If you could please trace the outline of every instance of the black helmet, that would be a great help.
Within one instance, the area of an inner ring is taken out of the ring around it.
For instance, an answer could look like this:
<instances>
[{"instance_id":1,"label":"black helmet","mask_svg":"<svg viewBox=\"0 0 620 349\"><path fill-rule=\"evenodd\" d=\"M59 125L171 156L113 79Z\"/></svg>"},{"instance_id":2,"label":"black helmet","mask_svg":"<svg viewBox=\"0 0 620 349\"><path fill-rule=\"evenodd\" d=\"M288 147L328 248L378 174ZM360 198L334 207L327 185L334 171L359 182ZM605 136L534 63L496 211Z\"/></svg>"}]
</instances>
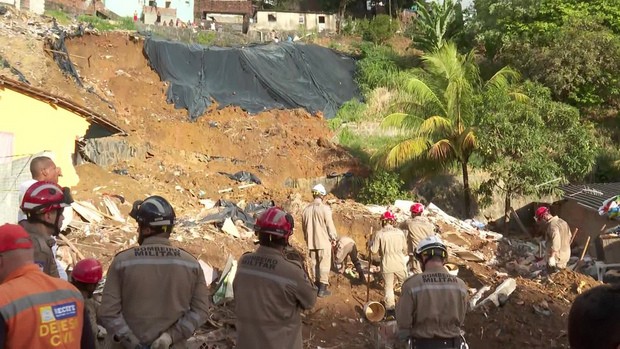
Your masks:
<instances>
[{"instance_id":1,"label":"black helmet","mask_svg":"<svg viewBox=\"0 0 620 349\"><path fill-rule=\"evenodd\" d=\"M159 227L165 228L174 226L175 222L175 213L173 208L167 200L159 196L152 196L147 198L143 201L139 200L134 202L133 207L129 215L137 221L139 225L141 225L158 228Z\"/></svg>"}]
</instances>

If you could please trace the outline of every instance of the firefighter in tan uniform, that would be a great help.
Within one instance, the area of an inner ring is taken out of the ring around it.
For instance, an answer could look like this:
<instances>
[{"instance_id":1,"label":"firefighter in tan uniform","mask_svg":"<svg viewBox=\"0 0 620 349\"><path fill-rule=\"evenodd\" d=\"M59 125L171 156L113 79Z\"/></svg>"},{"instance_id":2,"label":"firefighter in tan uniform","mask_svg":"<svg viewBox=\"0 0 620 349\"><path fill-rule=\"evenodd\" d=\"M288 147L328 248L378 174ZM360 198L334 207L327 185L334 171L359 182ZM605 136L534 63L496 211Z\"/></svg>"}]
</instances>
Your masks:
<instances>
[{"instance_id":1,"label":"firefighter in tan uniform","mask_svg":"<svg viewBox=\"0 0 620 349\"><path fill-rule=\"evenodd\" d=\"M109 267L98 316L100 321L114 341L114 348L134 349L139 348L161 349L168 348L186 348L186 340L206 321L209 303L208 292L203 272L198 262L191 254L170 244L169 238L175 223L175 214L173 208L163 197L152 196L142 201L136 201L130 214L138 223L138 247L134 247L117 254Z\"/></svg>"},{"instance_id":2,"label":"firefighter in tan uniform","mask_svg":"<svg viewBox=\"0 0 620 349\"><path fill-rule=\"evenodd\" d=\"M447 259L447 248L438 236L431 236L421 241L416 250L416 256L422 265L423 273L412 276L403 284L402 293L396 308L396 319L400 332L409 337L410 349L464 349L468 348L461 332L461 326L463 326L467 307L467 286L462 280L455 276L450 275L444 265Z\"/></svg>"},{"instance_id":3,"label":"firefighter in tan uniform","mask_svg":"<svg viewBox=\"0 0 620 349\"><path fill-rule=\"evenodd\" d=\"M253 253L246 253L240 259L233 284L235 304L237 339L237 349L303 349L301 312L313 307L317 298L316 288L308 278L300 262L288 259L284 255L284 251L293 232L294 222L292 216L279 208L274 207L269 209L258 218L256 226L260 247Z\"/></svg>"},{"instance_id":4,"label":"firefighter in tan uniform","mask_svg":"<svg viewBox=\"0 0 620 349\"><path fill-rule=\"evenodd\" d=\"M395 301L394 288L394 283L395 279L400 283L404 282L407 276L406 263L407 244L404 232L394 226L396 222L396 218L392 212L388 211L381 215L382 229L378 231L370 243L372 253L379 254L381 258L381 269L384 282L384 300L387 318L394 316Z\"/></svg>"},{"instance_id":5,"label":"firefighter in tan uniform","mask_svg":"<svg viewBox=\"0 0 620 349\"><path fill-rule=\"evenodd\" d=\"M333 222L331 209L323 203L323 197L327 194L323 185L319 184L312 188L314 202L307 206L302 213L302 226L304 237L308 247L310 262L310 271L312 279L319 287L318 292L319 297L329 296L332 293L327 290L329 284L329 274L331 267L332 247L336 245L337 235L336 230Z\"/></svg>"},{"instance_id":6,"label":"firefighter in tan uniform","mask_svg":"<svg viewBox=\"0 0 620 349\"><path fill-rule=\"evenodd\" d=\"M566 268L571 255L570 247L571 235L570 229L567 223L559 217L551 215L548 207L541 207L536 210L535 216L536 220L546 223L545 236L547 252L547 261L548 265L551 270Z\"/></svg>"},{"instance_id":7,"label":"firefighter in tan uniform","mask_svg":"<svg viewBox=\"0 0 620 349\"><path fill-rule=\"evenodd\" d=\"M435 227L427 218L422 216L425 207L420 203L414 203L410 208L411 218L406 221L408 251L411 268L414 274L418 274L422 272L420 262L415 257L415 252L418 245L425 238L435 235Z\"/></svg>"},{"instance_id":8,"label":"firefighter in tan uniform","mask_svg":"<svg viewBox=\"0 0 620 349\"><path fill-rule=\"evenodd\" d=\"M349 257L355 268L358 275L357 282L363 283L365 280L364 272L360 261L358 257L358 252L357 247L353 239L346 236L342 236L337 239L337 242L334 251L335 252L333 257L334 261L334 266L336 270L341 273L344 271L346 264L346 258Z\"/></svg>"}]
</instances>

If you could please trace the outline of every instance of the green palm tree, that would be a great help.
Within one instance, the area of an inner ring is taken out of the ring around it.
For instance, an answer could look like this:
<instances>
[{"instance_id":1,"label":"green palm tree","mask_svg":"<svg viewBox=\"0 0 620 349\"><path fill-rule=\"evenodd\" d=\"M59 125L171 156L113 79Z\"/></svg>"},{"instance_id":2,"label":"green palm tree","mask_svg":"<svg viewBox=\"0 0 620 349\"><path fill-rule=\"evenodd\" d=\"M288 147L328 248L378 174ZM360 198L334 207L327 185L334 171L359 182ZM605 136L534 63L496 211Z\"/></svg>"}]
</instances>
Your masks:
<instances>
[{"instance_id":1,"label":"green palm tree","mask_svg":"<svg viewBox=\"0 0 620 349\"><path fill-rule=\"evenodd\" d=\"M471 197L468 173L468 165L470 158L476 147L475 119L473 104L484 89L500 89L509 93L510 82L519 78L519 73L505 66L486 82L482 81L478 67L474 60L473 51L465 55L459 54L454 43L447 43L439 50L422 57L424 70L413 71L403 80L403 88L408 98L401 104L406 113L394 113L384 118L381 127L399 128L405 133L406 138L381 150L374 155L373 159L378 166L390 169L412 166L419 174L425 169L435 172L447 169L457 164L461 167L464 189L464 204L467 216L471 215ZM510 93L519 98L527 98L517 93Z\"/></svg>"},{"instance_id":2,"label":"green palm tree","mask_svg":"<svg viewBox=\"0 0 620 349\"><path fill-rule=\"evenodd\" d=\"M462 24L459 28L455 23L462 23L462 12L460 3L453 0L445 0L441 3L434 1L427 4L424 0L416 1L418 16L415 23L415 32L412 39L412 46L426 52L433 52L440 49L458 30L462 29Z\"/></svg>"}]
</instances>

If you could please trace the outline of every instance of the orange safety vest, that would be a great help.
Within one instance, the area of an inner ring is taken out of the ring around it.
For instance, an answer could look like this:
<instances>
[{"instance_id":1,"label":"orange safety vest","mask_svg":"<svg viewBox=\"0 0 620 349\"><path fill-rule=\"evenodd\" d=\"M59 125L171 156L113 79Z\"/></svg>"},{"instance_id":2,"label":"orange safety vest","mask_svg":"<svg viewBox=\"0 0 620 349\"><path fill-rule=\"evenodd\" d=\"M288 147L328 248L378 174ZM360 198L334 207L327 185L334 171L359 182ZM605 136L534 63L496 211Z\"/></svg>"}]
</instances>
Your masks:
<instances>
[{"instance_id":1,"label":"orange safety vest","mask_svg":"<svg viewBox=\"0 0 620 349\"><path fill-rule=\"evenodd\" d=\"M84 303L82 295L75 287L63 280L45 275L36 264L20 267L7 277L0 286L0 312L6 324L7 329L5 347L7 349L48 349L52 348L65 349L80 349L84 317Z\"/></svg>"}]
</instances>

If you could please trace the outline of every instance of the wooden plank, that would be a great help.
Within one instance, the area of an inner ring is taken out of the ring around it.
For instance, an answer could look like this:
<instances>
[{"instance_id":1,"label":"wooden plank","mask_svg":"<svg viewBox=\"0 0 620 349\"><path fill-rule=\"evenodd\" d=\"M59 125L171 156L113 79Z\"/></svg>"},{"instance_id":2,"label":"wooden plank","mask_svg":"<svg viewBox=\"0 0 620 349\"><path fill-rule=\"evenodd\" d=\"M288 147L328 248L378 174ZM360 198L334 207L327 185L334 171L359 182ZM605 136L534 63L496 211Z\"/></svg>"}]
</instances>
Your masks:
<instances>
[{"instance_id":1,"label":"wooden plank","mask_svg":"<svg viewBox=\"0 0 620 349\"><path fill-rule=\"evenodd\" d=\"M515 208L510 207L510 210L518 225L522 232L527 235L529 233L525 226L521 220L519 216L514 209Z\"/></svg>"},{"instance_id":2,"label":"wooden plank","mask_svg":"<svg viewBox=\"0 0 620 349\"><path fill-rule=\"evenodd\" d=\"M80 251L72 242L67 239L65 235L61 234L59 234L58 237L69 246L70 249L75 252L79 259L82 260L86 258L84 256Z\"/></svg>"}]
</instances>

